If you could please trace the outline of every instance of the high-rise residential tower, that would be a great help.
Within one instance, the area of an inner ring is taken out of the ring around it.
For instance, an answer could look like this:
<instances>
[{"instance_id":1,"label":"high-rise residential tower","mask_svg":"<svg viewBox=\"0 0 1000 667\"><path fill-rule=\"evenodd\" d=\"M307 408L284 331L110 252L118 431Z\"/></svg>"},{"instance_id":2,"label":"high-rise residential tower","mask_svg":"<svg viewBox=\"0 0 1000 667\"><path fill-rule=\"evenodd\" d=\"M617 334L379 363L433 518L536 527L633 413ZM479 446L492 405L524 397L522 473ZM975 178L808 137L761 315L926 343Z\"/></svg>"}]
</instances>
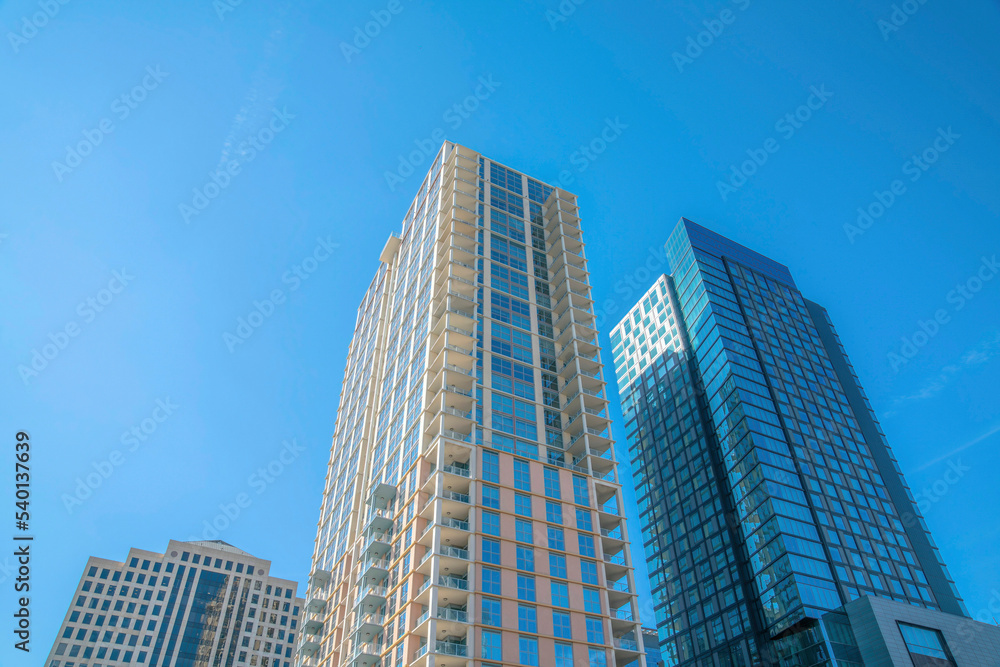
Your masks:
<instances>
[{"instance_id":1,"label":"high-rise residential tower","mask_svg":"<svg viewBox=\"0 0 1000 667\"><path fill-rule=\"evenodd\" d=\"M671 275L661 277L612 332L613 352L634 471L665 665L855 665L861 663L846 614L830 613L863 596L876 596L960 616L967 614L825 309L803 298L786 267L683 218L669 237L666 248Z\"/></svg>"},{"instance_id":2,"label":"high-rise residential tower","mask_svg":"<svg viewBox=\"0 0 1000 667\"><path fill-rule=\"evenodd\" d=\"M359 310L347 361L310 576L300 656L307 667L421 667L467 665L643 666L642 639L615 459L578 206L575 196L512 170L459 145L446 143L434 159L403 222L400 236L390 236Z\"/></svg>"},{"instance_id":3,"label":"high-rise residential tower","mask_svg":"<svg viewBox=\"0 0 1000 667\"><path fill-rule=\"evenodd\" d=\"M90 557L46 663L46 667L117 667L124 665L141 667L293 667L303 599L296 597L297 582L269 577L270 561L260 559L220 541L170 542L164 554L131 548L125 563Z\"/></svg>"}]
</instances>

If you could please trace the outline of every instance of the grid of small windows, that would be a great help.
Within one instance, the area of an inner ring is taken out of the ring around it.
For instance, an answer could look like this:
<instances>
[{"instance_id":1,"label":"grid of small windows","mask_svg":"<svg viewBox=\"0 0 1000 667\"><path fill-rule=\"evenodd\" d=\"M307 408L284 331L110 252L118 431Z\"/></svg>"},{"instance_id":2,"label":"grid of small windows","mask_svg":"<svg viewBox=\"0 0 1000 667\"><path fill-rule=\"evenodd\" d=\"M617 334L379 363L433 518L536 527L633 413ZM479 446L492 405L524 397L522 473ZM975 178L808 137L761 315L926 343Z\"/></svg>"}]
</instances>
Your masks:
<instances>
[{"instance_id":1,"label":"grid of small windows","mask_svg":"<svg viewBox=\"0 0 1000 667\"><path fill-rule=\"evenodd\" d=\"M864 595L886 595L907 602L936 608L933 595L909 545L904 528L890 499L800 293L772 279L737 265L732 268L737 295L757 346L786 430L792 434L794 452L805 477L808 496L826 535L836 576L849 600Z\"/></svg>"},{"instance_id":2,"label":"grid of small windows","mask_svg":"<svg viewBox=\"0 0 1000 667\"><path fill-rule=\"evenodd\" d=\"M682 354L673 353L657 358L623 398L627 434L640 504L640 519L647 554L662 652L677 664L693 664L715 652L738 664L757 652L745 599L752 593L737 564L733 545L736 540L727 521L721 494L721 483L711 462L704 422L698 407L695 384ZM591 575L583 573L584 582Z\"/></svg>"},{"instance_id":3,"label":"grid of small windows","mask_svg":"<svg viewBox=\"0 0 1000 667\"><path fill-rule=\"evenodd\" d=\"M292 589L251 579L256 566L191 552L182 552L179 564L134 557L117 569L90 566L80 584L80 593L70 610L52 652L49 667L101 667L103 662L141 665L157 662L163 649L169 655L176 651L183 657L188 643L162 642L174 619L185 618L185 611L175 607L182 581L219 582L221 589L214 584L198 587L219 591L209 594L222 600L229 585L230 589L228 612L216 626L219 637L218 651L220 655L230 637L234 651L238 642L245 648L236 664L257 667L290 667L300 611ZM202 633L201 625L194 626L201 613L193 613L192 620L180 634ZM201 638L209 650L215 641L215 635ZM187 605L198 605L198 595L192 595ZM253 628L260 639L250 645Z\"/></svg>"},{"instance_id":4,"label":"grid of small windows","mask_svg":"<svg viewBox=\"0 0 1000 667\"><path fill-rule=\"evenodd\" d=\"M658 283L611 334L632 451L640 481L641 514L649 551L664 556L652 566L654 591L663 591L657 616L666 651L681 665L716 652L725 653L730 627L738 627L742 616L727 608L741 597L731 595L720 610L715 588L705 586L705 578L733 564L731 543L742 542L749 554L742 591L760 601L768 631L775 632L801 618L804 608L819 613L862 595L878 595L935 609L935 601L806 305L785 268L729 242L718 242L705 233L689 241L681 224L668 243L668 257L675 275ZM735 511L729 536L724 529L708 544L707 514ZM687 356L682 323L672 320L674 312L697 324L695 349ZM704 557L721 554L720 547L731 556L714 563ZM715 498L712 489L726 488L728 495ZM739 581L741 569L732 567L733 581ZM748 584L756 576L761 595Z\"/></svg>"}]
</instances>

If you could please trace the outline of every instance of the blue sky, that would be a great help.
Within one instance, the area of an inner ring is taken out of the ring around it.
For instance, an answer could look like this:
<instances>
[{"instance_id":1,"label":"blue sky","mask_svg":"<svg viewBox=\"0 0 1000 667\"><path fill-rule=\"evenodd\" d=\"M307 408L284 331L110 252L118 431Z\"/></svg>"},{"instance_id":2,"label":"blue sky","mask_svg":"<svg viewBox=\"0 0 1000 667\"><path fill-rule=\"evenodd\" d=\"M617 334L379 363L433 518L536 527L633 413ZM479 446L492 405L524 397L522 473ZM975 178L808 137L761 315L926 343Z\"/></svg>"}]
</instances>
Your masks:
<instances>
[{"instance_id":1,"label":"blue sky","mask_svg":"<svg viewBox=\"0 0 1000 667\"><path fill-rule=\"evenodd\" d=\"M8 96L0 109L0 285L0 420L9 442L20 428L32 436L35 652L47 652L88 555L122 559L132 546L161 551L170 539L195 537L241 492L253 499L218 537L274 562L273 574L305 580L345 360L357 307L387 235L398 228L423 171L389 187L386 176L409 154L440 134L579 195L604 335L650 283L669 229L682 214L788 265L805 295L828 308L972 613L1000 604L1000 576L990 555L1000 551L999 490L994 473L1000 465L1000 282L990 261L1000 246L998 5L928 1L911 14L894 16L890 0L771 6L756 0L646 3L637 9L598 0L503 3L413 2L182 4L69 2L48 18L34 1L0 2L0 69ZM80 503L67 508L65 497L98 468L111 473ZM345 50L375 11L385 24L374 38ZM235 342L256 301L267 315ZM4 610L13 605L9 578L0 597ZM903 338L919 344L902 363ZM11 646L3 642L0 661L11 665Z\"/></svg>"}]
</instances>

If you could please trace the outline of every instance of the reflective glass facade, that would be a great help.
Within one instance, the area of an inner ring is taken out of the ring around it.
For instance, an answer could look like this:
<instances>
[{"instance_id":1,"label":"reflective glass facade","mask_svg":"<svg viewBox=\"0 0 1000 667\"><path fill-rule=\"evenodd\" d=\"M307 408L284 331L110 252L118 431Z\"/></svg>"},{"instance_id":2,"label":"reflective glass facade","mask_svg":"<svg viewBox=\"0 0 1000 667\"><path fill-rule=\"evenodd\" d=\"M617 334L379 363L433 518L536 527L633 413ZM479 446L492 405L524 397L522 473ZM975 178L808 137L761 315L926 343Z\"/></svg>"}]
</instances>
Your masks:
<instances>
[{"instance_id":1,"label":"reflective glass facade","mask_svg":"<svg viewBox=\"0 0 1000 667\"><path fill-rule=\"evenodd\" d=\"M666 248L672 275L662 277L612 332L613 353L634 469L664 659L667 665L854 664L851 650L836 656L835 626L816 623L825 614L860 596L878 596L962 615L965 609L924 525L825 310L802 297L787 268L685 219L671 233Z\"/></svg>"},{"instance_id":2,"label":"reflective glass facade","mask_svg":"<svg viewBox=\"0 0 1000 667\"><path fill-rule=\"evenodd\" d=\"M388 240L374 279L360 306L347 363L317 535L300 654L304 666L423 667L430 665L643 665L642 640L613 443L577 198L458 145L446 143L433 161L403 222L401 234Z\"/></svg>"}]
</instances>

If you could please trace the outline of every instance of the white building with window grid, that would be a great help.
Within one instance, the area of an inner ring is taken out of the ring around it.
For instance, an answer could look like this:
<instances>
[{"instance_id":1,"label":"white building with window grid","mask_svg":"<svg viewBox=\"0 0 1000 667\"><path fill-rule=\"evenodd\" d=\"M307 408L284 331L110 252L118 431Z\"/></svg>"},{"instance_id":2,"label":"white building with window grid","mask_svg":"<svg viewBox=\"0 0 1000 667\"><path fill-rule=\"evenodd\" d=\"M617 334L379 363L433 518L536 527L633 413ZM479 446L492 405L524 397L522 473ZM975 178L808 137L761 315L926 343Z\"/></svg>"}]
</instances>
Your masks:
<instances>
[{"instance_id":1,"label":"white building with window grid","mask_svg":"<svg viewBox=\"0 0 1000 667\"><path fill-rule=\"evenodd\" d=\"M222 541L170 542L164 554L132 548L124 562L92 557L88 562L45 665L49 667L292 667L295 663L296 644L305 600L296 597L297 582L269 577L271 562L257 558Z\"/></svg>"}]
</instances>

